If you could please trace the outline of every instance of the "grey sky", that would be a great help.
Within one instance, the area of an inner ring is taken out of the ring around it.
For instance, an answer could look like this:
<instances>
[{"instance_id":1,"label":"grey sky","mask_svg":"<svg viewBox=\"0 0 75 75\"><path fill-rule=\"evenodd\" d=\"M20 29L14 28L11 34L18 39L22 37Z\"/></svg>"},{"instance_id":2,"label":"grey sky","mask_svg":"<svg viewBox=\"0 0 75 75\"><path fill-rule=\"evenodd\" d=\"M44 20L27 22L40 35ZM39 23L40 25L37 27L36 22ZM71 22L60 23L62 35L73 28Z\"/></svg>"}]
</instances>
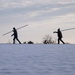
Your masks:
<instances>
[{"instance_id":1,"label":"grey sky","mask_svg":"<svg viewBox=\"0 0 75 75\"><path fill-rule=\"evenodd\" d=\"M12 41L12 39L11 34L13 33L6 35L7 36L2 36L2 34L11 30L12 30L13 27L16 27L17 28L26 24L30 25L29 26L25 28L18 31L19 37L19 38L22 42L32 40L30 41L37 42L42 42L43 37L48 34L50 34L53 38L57 39L57 38L56 34L53 34L53 31L57 30L59 28L64 29L68 28L72 28L75 27L75 0L60 0L62 1L56 0L1 0L0 3L0 36L1 34L0 43L5 42L5 43L9 41L9 40ZM64 38L63 38L65 42L75 43L75 39L74 39L75 37L74 32L75 34L75 30L71 30L73 31L69 31L63 32L63 34Z\"/></svg>"}]
</instances>

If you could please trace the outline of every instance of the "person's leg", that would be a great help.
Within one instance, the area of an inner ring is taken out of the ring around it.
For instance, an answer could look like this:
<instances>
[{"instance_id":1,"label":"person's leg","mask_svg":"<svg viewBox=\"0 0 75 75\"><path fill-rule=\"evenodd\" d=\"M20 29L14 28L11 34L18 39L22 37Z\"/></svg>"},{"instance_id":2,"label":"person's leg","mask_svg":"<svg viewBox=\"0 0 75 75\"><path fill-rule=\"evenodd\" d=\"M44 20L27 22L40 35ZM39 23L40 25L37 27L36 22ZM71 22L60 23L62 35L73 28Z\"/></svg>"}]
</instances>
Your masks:
<instances>
[{"instance_id":1,"label":"person's leg","mask_svg":"<svg viewBox=\"0 0 75 75\"><path fill-rule=\"evenodd\" d=\"M60 39L58 37L58 44L60 44Z\"/></svg>"},{"instance_id":2,"label":"person's leg","mask_svg":"<svg viewBox=\"0 0 75 75\"><path fill-rule=\"evenodd\" d=\"M64 44L65 44L63 40L61 38L60 41Z\"/></svg>"},{"instance_id":3,"label":"person's leg","mask_svg":"<svg viewBox=\"0 0 75 75\"><path fill-rule=\"evenodd\" d=\"M21 43L17 37L16 39L19 43L20 45Z\"/></svg>"},{"instance_id":4,"label":"person's leg","mask_svg":"<svg viewBox=\"0 0 75 75\"><path fill-rule=\"evenodd\" d=\"M15 44L15 38L13 38L13 44Z\"/></svg>"}]
</instances>

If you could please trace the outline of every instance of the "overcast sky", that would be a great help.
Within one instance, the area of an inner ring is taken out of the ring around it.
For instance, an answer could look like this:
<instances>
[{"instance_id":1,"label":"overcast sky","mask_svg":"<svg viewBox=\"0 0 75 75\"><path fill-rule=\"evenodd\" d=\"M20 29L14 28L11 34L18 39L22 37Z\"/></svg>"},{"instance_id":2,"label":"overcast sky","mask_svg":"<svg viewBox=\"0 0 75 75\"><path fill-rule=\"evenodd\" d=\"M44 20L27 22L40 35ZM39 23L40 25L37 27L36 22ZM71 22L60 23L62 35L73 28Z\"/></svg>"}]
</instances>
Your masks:
<instances>
[{"instance_id":1,"label":"overcast sky","mask_svg":"<svg viewBox=\"0 0 75 75\"><path fill-rule=\"evenodd\" d=\"M57 40L57 35L52 33L54 32L52 31L56 31L59 28L64 29L71 28L75 27L75 0L0 0L0 43L6 43L10 41L11 42L12 42L13 37L11 37L11 33L5 36L2 36L2 34L7 33L5 32L11 31L13 27L16 27L17 28L27 24L30 25L20 30L18 30L18 32L19 38L21 42L27 41L31 41L30 40L36 43L41 43L43 39L44 36L49 34L50 35L55 39ZM74 43L75 43L75 30L72 30L63 32L62 31L63 35L63 39L65 42Z\"/></svg>"}]
</instances>

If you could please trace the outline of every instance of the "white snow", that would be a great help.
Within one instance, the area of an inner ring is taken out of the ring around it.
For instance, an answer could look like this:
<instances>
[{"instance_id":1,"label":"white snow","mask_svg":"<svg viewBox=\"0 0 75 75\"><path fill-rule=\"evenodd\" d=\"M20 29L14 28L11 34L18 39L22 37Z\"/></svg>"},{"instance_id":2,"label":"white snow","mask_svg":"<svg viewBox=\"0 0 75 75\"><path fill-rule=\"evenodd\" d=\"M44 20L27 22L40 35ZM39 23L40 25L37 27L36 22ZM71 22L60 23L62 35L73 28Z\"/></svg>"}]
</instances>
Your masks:
<instances>
[{"instance_id":1,"label":"white snow","mask_svg":"<svg viewBox=\"0 0 75 75\"><path fill-rule=\"evenodd\" d=\"M68 44L62 45L56 45L58 44L52 45L36 44L37 45L31 44L32 45L26 44L0 44L0 75L75 75L75 45Z\"/></svg>"}]
</instances>

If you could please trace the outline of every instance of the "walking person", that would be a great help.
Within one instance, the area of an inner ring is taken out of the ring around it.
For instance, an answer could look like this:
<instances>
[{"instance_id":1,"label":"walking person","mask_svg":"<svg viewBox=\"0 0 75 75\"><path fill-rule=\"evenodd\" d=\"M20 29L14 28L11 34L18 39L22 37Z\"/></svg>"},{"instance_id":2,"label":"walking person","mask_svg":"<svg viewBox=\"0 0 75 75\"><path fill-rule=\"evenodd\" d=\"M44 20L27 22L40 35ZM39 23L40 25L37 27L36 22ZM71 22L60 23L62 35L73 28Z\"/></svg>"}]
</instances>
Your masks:
<instances>
[{"instance_id":1,"label":"walking person","mask_svg":"<svg viewBox=\"0 0 75 75\"><path fill-rule=\"evenodd\" d=\"M60 44L60 40L63 44L65 44L63 40L61 39L63 38L62 33L60 30L60 27L58 30L53 32L53 33L57 33L58 39L58 44Z\"/></svg>"},{"instance_id":2,"label":"walking person","mask_svg":"<svg viewBox=\"0 0 75 75\"><path fill-rule=\"evenodd\" d=\"M10 36L14 36L13 40L13 44L15 44L15 40L17 40L19 43L20 45L21 43L18 38L17 29L16 31L15 27L13 27L13 34Z\"/></svg>"}]
</instances>

